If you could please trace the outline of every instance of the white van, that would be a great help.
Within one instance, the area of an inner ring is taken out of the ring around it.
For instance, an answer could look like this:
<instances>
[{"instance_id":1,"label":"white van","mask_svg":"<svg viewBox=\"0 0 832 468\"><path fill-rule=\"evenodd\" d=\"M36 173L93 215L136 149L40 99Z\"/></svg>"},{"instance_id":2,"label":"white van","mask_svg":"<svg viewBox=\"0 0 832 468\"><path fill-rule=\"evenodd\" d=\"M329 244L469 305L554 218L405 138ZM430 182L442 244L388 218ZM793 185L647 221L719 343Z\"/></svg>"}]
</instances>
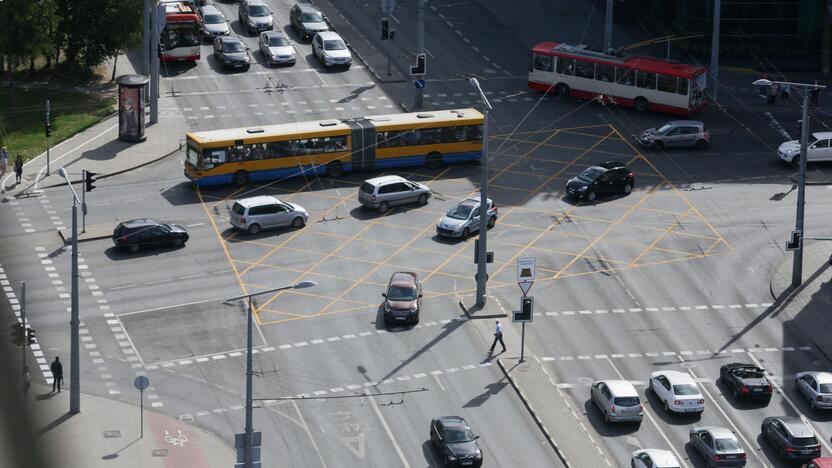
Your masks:
<instances>
[{"instance_id":1,"label":"white van","mask_svg":"<svg viewBox=\"0 0 832 468\"><path fill-rule=\"evenodd\" d=\"M294 228L302 228L308 220L308 213L304 208L296 204L284 202L273 196L258 196L238 200L232 205L230 221L235 228L246 231L253 235L258 233L263 229L267 229L286 226L290 226Z\"/></svg>"}]
</instances>

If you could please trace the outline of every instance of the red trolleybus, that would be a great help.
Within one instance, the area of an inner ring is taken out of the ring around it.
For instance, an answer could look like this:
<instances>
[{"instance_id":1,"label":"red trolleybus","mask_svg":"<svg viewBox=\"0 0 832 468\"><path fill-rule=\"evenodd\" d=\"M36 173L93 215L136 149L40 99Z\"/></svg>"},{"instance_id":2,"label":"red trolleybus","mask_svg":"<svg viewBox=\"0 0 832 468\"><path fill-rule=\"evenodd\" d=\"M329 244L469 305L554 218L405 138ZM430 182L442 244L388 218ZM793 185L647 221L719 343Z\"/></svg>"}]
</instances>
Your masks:
<instances>
[{"instance_id":1,"label":"red trolleybus","mask_svg":"<svg viewBox=\"0 0 832 468\"><path fill-rule=\"evenodd\" d=\"M199 19L193 7L185 2L178 2L162 1L159 6L165 9L165 25L160 35L161 53L161 60L166 62L179 61L195 61L200 59L200 34Z\"/></svg>"},{"instance_id":2,"label":"red trolleybus","mask_svg":"<svg viewBox=\"0 0 832 468\"><path fill-rule=\"evenodd\" d=\"M557 42L543 42L534 47L529 73L528 84L530 88L546 92L552 92L563 97L570 96L583 99L601 99L614 104L632 106L641 111L653 111L687 116L703 106L706 81L706 69L700 66L688 65L651 58L618 56L591 49L584 45L575 46Z\"/></svg>"}]
</instances>

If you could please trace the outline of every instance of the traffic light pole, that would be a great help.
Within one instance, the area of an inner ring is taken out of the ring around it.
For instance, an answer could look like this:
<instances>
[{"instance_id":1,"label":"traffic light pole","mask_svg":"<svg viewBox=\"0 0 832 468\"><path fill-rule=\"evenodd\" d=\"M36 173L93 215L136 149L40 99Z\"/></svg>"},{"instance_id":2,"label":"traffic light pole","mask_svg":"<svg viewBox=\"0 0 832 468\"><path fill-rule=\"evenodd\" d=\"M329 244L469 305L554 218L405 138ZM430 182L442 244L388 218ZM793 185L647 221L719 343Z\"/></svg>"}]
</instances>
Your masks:
<instances>
[{"instance_id":1,"label":"traffic light pole","mask_svg":"<svg viewBox=\"0 0 832 468\"><path fill-rule=\"evenodd\" d=\"M85 195L88 190L88 184L87 180L88 172L87 170L82 170L82 179L84 182L84 188L82 191L82 203L81 201L82 209L82 228L81 232L85 234L85 218L87 213L87 209L85 201Z\"/></svg>"},{"instance_id":2,"label":"traffic light pole","mask_svg":"<svg viewBox=\"0 0 832 468\"><path fill-rule=\"evenodd\" d=\"M50 137L51 133L50 122L50 101L48 98L46 101L46 159L46 176L50 175Z\"/></svg>"},{"instance_id":3,"label":"traffic light pole","mask_svg":"<svg viewBox=\"0 0 832 468\"><path fill-rule=\"evenodd\" d=\"M28 342L28 336L26 336L26 309L25 286L25 281L21 281L20 284L21 290L20 294L21 316L21 326L23 331L22 354L22 368L25 369L26 367L26 345Z\"/></svg>"},{"instance_id":4,"label":"traffic light pole","mask_svg":"<svg viewBox=\"0 0 832 468\"><path fill-rule=\"evenodd\" d=\"M80 356L79 347L80 343L79 322L78 245L77 214L77 197L74 192L73 188L72 224L71 289L71 350L70 373L70 413L75 414L80 413Z\"/></svg>"},{"instance_id":5,"label":"traffic light pole","mask_svg":"<svg viewBox=\"0 0 832 468\"><path fill-rule=\"evenodd\" d=\"M425 0L418 0L417 13L416 49L416 55L425 53L424 40L425 18ZM416 87L415 106L416 109L421 109L423 106L423 88Z\"/></svg>"}]
</instances>

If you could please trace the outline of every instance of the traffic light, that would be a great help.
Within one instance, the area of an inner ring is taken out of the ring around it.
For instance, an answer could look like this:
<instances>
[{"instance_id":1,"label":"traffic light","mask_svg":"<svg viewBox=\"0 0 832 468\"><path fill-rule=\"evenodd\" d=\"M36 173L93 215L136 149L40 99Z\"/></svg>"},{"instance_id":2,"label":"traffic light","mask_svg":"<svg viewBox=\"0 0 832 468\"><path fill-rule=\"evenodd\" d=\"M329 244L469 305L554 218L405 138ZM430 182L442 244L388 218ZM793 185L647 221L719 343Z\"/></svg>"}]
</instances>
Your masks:
<instances>
[{"instance_id":1,"label":"traffic light","mask_svg":"<svg viewBox=\"0 0 832 468\"><path fill-rule=\"evenodd\" d=\"M521 303L520 312L514 312L513 322L531 322L533 318L534 298L530 296L525 296L521 298Z\"/></svg>"},{"instance_id":2,"label":"traffic light","mask_svg":"<svg viewBox=\"0 0 832 468\"><path fill-rule=\"evenodd\" d=\"M36 341L36 330L31 328L27 328L26 331L26 344L31 345L35 343Z\"/></svg>"},{"instance_id":3,"label":"traffic light","mask_svg":"<svg viewBox=\"0 0 832 468\"><path fill-rule=\"evenodd\" d=\"M85 171L85 178L84 183L85 187L85 191L88 192L92 191L95 187L92 182L95 182L94 176L97 174L89 171Z\"/></svg>"},{"instance_id":4,"label":"traffic light","mask_svg":"<svg viewBox=\"0 0 832 468\"><path fill-rule=\"evenodd\" d=\"M45 133L46 137L50 137L51 135L51 121L50 123L48 116L47 119L45 123Z\"/></svg>"},{"instance_id":5,"label":"traffic light","mask_svg":"<svg viewBox=\"0 0 832 468\"><path fill-rule=\"evenodd\" d=\"M15 345L20 346L23 344L24 338L23 340L24 329L21 323L17 323L10 326L12 330L11 334L12 336L12 341Z\"/></svg>"},{"instance_id":6,"label":"traffic light","mask_svg":"<svg viewBox=\"0 0 832 468\"><path fill-rule=\"evenodd\" d=\"M411 76L420 76L426 74L426 54L422 53L416 54L416 66L411 66L410 68Z\"/></svg>"},{"instance_id":7,"label":"traffic light","mask_svg":"<svg viewBox=\"0 0 832 468\"><path fill-rule=\"evenodd\" d=\"M382 18L382 29L381 38L382 40L386 40L390 39L389 19L385 18Z\"/></svg>"}]
</instances>

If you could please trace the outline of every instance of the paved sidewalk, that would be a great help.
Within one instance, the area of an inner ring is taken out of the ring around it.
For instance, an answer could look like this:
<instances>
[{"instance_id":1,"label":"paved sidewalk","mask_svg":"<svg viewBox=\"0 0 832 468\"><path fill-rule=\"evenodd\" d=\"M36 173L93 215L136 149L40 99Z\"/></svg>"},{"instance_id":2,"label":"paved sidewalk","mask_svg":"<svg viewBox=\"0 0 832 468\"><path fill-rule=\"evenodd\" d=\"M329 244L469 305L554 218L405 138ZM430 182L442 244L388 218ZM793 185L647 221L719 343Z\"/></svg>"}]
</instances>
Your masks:
<instances>
[{"instance_id":1,"label":"paved sidewalk","mask_svg":"<svg viewBox=\"0 0 832 468\"><path fill-rule=\"evenodd\" d=\"M124 468L226 468L234 466L236 458L231 449L210 433L194 427L171 417L144 408L143 434L140 438L140 417L138 405L138 390L136 406L85 394L81 395L81 413L70 416L67 411L69 407L69 391L51 394L51 387L33 383L26 406L30 414L31 426L35 428L36 442L55 458L48 460L49 465L67 468L94 468L99 467Z\"/></svg>"}]
</instances>

